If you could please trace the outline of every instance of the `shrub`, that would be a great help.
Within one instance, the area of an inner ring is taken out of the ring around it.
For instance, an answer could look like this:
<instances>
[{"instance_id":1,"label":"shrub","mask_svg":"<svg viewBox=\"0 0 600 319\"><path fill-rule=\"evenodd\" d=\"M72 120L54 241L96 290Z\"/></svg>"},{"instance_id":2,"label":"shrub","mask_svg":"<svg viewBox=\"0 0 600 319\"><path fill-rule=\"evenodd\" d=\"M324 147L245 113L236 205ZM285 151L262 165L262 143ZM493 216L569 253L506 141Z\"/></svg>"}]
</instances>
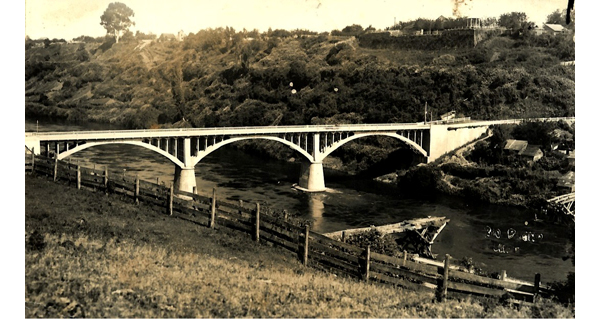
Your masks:
<instances>
[{"instance_id":1,"label":"shrub","mask_svg":"<svg viewBox=\"0 0 600 319\"><path fill-rule=\"evenodd\" d=\"M34 251L39 251L43 250L46 246L45 242L44 237L38 230L34 230L29 236L26 243L26 249Z\"/></svg>"},{"instance_id":2,"label":"shrub","mask_svg":"<svg viewBox=\"0 0 600 319\"><path fill-rule=\"evenodd\" d=\"M446 54L442 55L433 59L432 62L433 65L442 66L447 66L454 65L456 61L456 59L454 55L449 54Z\"/></svg>"},{"instance_id":3,"label":"shrub","mask_svg":"<svg viewBox=\"0 0 600 319\"><path fill-rule=\"evenodd\" d=\"M393 256L398 255L400 251L399 247L395 241L391 236L382 233L376 229L371 229L371 230L350 235L347 237L346 242L353 245L356 245L362 248L365 248L370 245L370 250L374 252Z\"/></svg>"},{"instance_id":4,"label":"shrub","mask_svg":"<svg viewBox=\"0 0 600 319\"><path fill-rule=\"evenodd\" d=\"M438 186L442 178L442 170L438 167L430 165L422 165L410 170L403 176L399 177L398 181L398 185L401 190L408 193L419 196L426 196L437 192Z\"/></svg>"}]
</instances>

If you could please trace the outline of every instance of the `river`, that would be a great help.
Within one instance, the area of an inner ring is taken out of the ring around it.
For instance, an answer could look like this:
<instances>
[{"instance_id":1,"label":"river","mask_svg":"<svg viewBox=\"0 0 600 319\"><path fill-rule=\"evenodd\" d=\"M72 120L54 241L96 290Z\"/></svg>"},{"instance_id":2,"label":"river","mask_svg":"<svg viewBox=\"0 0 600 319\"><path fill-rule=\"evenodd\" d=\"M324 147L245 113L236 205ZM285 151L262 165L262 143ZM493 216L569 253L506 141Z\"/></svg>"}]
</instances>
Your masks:
<instances>
[{"instance_id":1,"label":"river","mask_svg":"<svg viewBox=\"0 0 600 319\"><path fill-rule=\"evenodd\" d=\"M294 190L291 185L298 182L300 164L262 158L245 153L230 146L226 146L210 154L197 165L195 171L199 193L210 194L213 187L217 188L219 197L247 202L260 202L278 210L286 210L301 217L314 220L313 231L328 232L351 228L394 223L409 219L430 216L445 216L451 220L431 248L441 261L446 253L458 261L466 257L472 258L475 265L490 273L505 270L510 277L533 281L535 273L541 273L542 282L563 281L574 267L570 260L563 261L568 245L568 233L563 226L536 220L535 211L489 204L476 204L452 196L435 196L425 199L418 199L400 196L397 187L325 169L325 183L331 192L308 194ZM87 149L73 155L71 160L90 167L109 167L133 176L138 175L141 179L171 183L173 179L174 165L164 157L144 148L121 145L106 145ZM98 124L81 125L43 120L26 120L26 131L62 131L119 129L113 126Z\"/></svg>"}]
</instances>

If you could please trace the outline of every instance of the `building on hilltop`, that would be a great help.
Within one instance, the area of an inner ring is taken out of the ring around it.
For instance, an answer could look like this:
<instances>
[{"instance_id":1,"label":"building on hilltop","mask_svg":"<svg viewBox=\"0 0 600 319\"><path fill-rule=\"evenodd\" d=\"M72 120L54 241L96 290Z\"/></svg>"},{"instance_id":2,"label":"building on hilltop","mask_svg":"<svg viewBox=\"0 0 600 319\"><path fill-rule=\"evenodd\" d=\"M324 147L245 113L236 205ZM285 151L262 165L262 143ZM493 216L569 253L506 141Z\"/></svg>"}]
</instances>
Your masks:
<instances>
[{"instance_id":1,"label":"building on hilltop","mask_svg":"<svg viewBox=\"0 0 600 319\"><path fill-rule=\"evenodd\" d=\"M172 33L162 33L158 39L158 42L173 41L177 40L176 36Z\"/></svg>"},{"instance_id":2,"label":"building on hilltop","mask_svg":"<svg viewBox=\"0 0 600 319\"><path fill-rule=\"evenodd\" d=\"M508 139L504 147L504 150L517 155L526 159L531 162L535 162L544 156L544 154L541 149L539 145L529 145L527 141L521 140Z\"/></svg>"},{"instance_id":3,"label":"building on hilltop","mask_svg":"<svg viewBox=\"0 0 600 319\"><path fill-rule=\"evenodd\" d=\"M527 147L528 143L527 141L520 140L508 139L505 144L504 149L510 152L518 153L520 152Z\"/></svg>"},{"instance_id":4,"label":"building on hilltop","mask_svg":"<svg viewBox=\"0 0 600 319\"><path fill-rule=\"evenodd\" d=\"M568 30L561 25L559 24L544 24L543 31L546 33L554 35L559 34L566 33Z\"/></svg>"},{"instance_id":5,"label":"building on hilltop","mask_svg":"<svg viewBox=\"0 0 600 319\"><path fill-rule=\"evenodd\" d=\"M186 36L183 30L180 30L176 35L172 33L162 33L158 39L159 42L170 41L179 41L179 42L183 41Z\"/></svg>"},{"instance_id":6,"label":"building on hilltop","mask_svg":"<svg viewBox=\"0 0 600 319\"><path fill-rule=\"evenodd\" d=\"M528 161L535 162L544 156L543 152L541 150L539 145L527 145L527 147L518 153L518 155L527 159Z\"/></svg>"},{"instance_id":7,"label":"building on hilltop","mask_svg":"<svg viewBox=\"0 0 600 319\"><path fill-rule=\"evenodd\" d=\"M469 29L479 29L482 27L481 20L480 18L468 18L467 21L467 26L465 26Z\"/></svg>"},{"instance_id":8,"label":"building on hilltop","mask_svg":"<svg viewBox=\"0 0 600 319\"><path fill-rule=\"evenodd\" d=\"M177 41L183 41L186 36L183 30L180 30L177 35Z\"/></svg>"}]
</instances>

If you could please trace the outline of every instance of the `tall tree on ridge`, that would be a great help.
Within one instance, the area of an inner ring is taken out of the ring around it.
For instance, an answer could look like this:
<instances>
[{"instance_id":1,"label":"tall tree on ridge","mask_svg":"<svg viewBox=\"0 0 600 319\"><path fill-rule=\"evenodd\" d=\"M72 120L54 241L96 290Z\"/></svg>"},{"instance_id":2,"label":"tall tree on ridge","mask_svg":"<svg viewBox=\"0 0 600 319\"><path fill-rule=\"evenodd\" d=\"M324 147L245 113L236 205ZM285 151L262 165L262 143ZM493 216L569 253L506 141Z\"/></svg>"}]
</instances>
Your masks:
<instances>
[{"instance_id":1,"label":"tall tree on ridge","mask_svg":"<svg viewBox=\"0 0 600 319\"><path fill-rule=\"evenodd\" d=\"M118 2L114 2L109 4L107 8L103 14L100 18L101 20L100 24L107 30L107 33L113 35L115 40L117 44L121 35L128 31L129 27L136 24L130 18L134 16L133 10L126 5L122 3Z\"/></svg>"}]
</instances>

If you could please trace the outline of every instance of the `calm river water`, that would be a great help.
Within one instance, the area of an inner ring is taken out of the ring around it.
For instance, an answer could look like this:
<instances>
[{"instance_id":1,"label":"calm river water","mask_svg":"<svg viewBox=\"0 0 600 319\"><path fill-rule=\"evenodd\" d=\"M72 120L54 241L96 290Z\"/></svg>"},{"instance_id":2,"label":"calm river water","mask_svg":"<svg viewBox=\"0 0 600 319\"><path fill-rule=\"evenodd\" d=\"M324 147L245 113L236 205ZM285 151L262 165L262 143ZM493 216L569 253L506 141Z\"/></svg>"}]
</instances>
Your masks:
<instances>
[{"instance_id":1,"label":"calm river water","mask_svg":"<svg viewBox=\"0 0 600 319\"><path fill-rule=\"evenodd\" d=\"M456 260L471 256L476 266L490 272L499 272L505 269L510 277L533 281L535 273L539 272L543 282L565 280L569 271L575 271L570 260L563 261L568 243L568 235L562 226L541 222L535 222L535 211L492 205L475 204L461 199L447 196L432 197L426 200L401 197L396 187L336 172L325 171L326 186L335 191L316 194L307 194L294 190L291 185L298 182L300 170L299 164L260 158L226 146L211 154L196 166L197 187L200 193L209 194L214 186L218 188L218 196L232 200L242 199L246 202L262 202L277 210L286 210L314 220L314 230L318 232L328 232L351 228L400 222L407 219L430 216L445 216L451 221L438 237L431 251L441 260L446 252ZM72 160L87 166L109 167L151 181L159 180L168 184L173 180L174 165L165 158L149 150L133 146L107 145L90 148L73 155ZM61 131L119 129L106 125L89 124L81 125L67 124L58 122L26 120L26 131Z\"/></svg>"}]
</instances>

